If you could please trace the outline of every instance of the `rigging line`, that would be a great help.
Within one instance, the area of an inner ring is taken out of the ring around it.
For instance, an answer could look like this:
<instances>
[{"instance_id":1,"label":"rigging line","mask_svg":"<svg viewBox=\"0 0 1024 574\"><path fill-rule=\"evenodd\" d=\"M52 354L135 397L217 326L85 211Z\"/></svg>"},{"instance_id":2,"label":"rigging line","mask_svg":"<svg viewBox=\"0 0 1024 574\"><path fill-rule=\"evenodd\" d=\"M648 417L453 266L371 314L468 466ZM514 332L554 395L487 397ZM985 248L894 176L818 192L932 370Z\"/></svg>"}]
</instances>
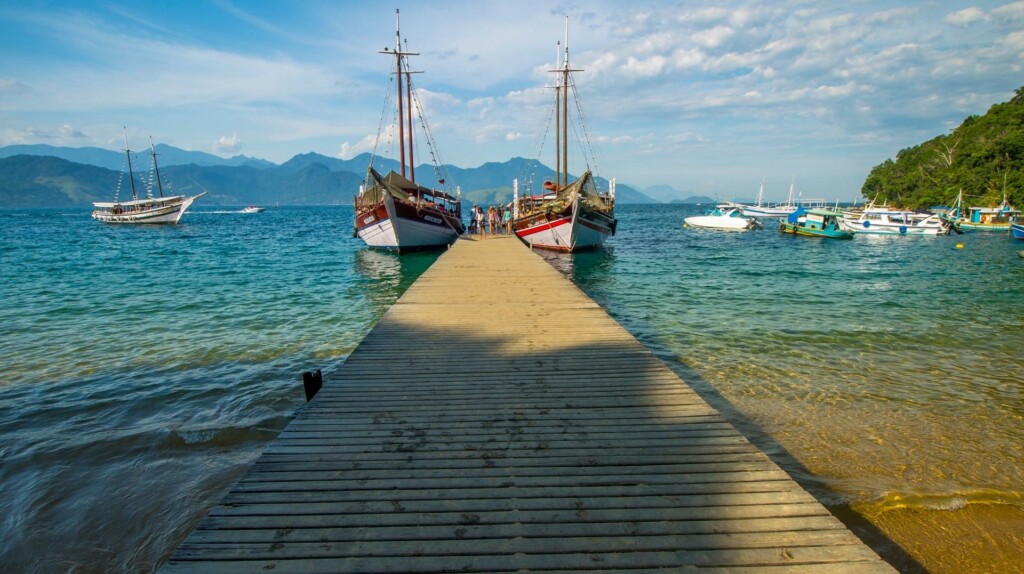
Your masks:
<instances>
[{"instance_id":1,"label":"rigging line","mask_svg":"<svg viewBox=\"0 0 1024 574\"><path fill-rule=\"evenodd\" d=\"M542 162L539 158L543 157L543 151L546 146L547 139L552 130L551 128L557 108L554 103L550 103L547 107L548 112L544 128L538 132L532 147L535 152L533 161L528 162L521 173L524 185L524 192L529 195L533 195L533 188L534 178Z\"/></svg>"},{"instance_id":2,"label":"rigging line","mask_svg":"<svg viewBox=\"0 0 1024 574\"><path fill-rule=\"evenodd\" d=\"M585 143L584 154L588 152L594 164L594 168L595 172L600 172L600 165L598 161L598 155L599 151L591 138L583 108L579 98L574 78L570 74L570 82L571 82L574 100L582 131L584 136L580 141Z\"/></svg>"},{"instance_id":3,"label":"rigging line","mask_svg":"<svg viewBox=\"0 0 1024 574\"><path fill-rule=\"evenodd\" d=\"M394 77L389 74L388 79L388 84L382 108L382 110L374 143L373 151L371 155L369 168L372 169L378 154L378 150L380 146L381 134L384 128L384 122L387 115L391 100L391 88L394 83ZM390 144L391 136L389 132L387 139ZM365 184L366 180L364 175L363 183Z\"/></svg>"},{"instance_id":4,"label":"rigging line","mask_svg":"<svg viewBox=\"0 0 1024 574\"><path fill-rule=\"evenodd\" d=\"M429 149L436 178L445 193L448 193L448 185L450 178L442 156L430 129L426 118L426 114L422 112L424 109L417 90L412 90L411 92L417 111L417 116L419 120Z\"/></svg>"}]
</instances>

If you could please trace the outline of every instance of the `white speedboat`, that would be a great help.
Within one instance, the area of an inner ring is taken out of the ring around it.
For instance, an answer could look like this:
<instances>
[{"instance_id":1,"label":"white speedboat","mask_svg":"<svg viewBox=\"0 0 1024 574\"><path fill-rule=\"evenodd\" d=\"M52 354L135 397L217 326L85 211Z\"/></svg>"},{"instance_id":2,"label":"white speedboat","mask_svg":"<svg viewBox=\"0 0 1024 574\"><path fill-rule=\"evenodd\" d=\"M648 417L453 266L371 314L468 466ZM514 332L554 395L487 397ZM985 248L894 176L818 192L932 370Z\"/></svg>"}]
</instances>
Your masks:
<instances>
[{"instance_id":1,"label":"white speedboat","mask_svg":"<svg viewBox=\"0 0 1024 574\"><path fill-rule=\"evenodd\" d=\"M254 206L250 205L241 210L242 213L259 213L265 211L265 207Z\"/></svg>"},{"instance_id":2,"label":"white speedboat","mask_svg":"<svg viewBox=\"0 0 1024 574\"><path fill-rule=\"evenodd\" d=\"M727 205L720 205L700 216L692 216L684 219L684 226L714 229L737 230L748 230L760 227L758 220L753 217L744 217L739 208Z\"/></svg>"}]
</instances>

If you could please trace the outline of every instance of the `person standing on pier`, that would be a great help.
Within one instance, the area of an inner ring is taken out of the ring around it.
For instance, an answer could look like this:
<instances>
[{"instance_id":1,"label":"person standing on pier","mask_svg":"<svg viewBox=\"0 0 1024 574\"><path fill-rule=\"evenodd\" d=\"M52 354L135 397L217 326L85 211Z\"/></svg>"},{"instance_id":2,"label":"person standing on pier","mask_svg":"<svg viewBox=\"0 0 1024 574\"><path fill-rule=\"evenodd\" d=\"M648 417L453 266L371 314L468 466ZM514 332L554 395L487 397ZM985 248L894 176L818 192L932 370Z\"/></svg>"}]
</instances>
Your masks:
<instances>
[{"instance_id":1,"label":"person standing on pier","mask_svg":"<svg viewBox=\"0 0 1024 574\"><path fill-rule=\"evenodd\" d=\"M483 208L478 208L475 215L477 223L478 228L478 232L481 236L486 237L486 228L485 213Z\"/></svg>"}]
</instances>

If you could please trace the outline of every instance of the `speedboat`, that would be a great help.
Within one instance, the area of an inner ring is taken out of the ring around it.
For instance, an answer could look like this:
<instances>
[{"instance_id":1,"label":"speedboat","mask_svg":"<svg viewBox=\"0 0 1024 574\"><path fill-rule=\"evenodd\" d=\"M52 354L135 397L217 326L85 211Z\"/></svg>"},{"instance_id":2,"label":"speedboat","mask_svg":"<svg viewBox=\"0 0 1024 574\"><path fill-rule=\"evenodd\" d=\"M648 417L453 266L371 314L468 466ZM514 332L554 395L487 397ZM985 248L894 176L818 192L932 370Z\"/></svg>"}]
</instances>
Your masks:
<instances>
[{"instance_id":1,"label":"speedboat","mask_svg":"<svg viewBox=\"0 0 1024 574\"><path fill-rule=\"evenodd\" d=\"M242 213L259 213L265 211L266 208L257 206L250 205L241 210Z\"/></svg>"},{"instance_id":2,"label":"speedboat","mask_svg":"<svg viewBox=\"0 0 1024 574\"><path fill-rule=\"evenodd\" d=\"M755 217L744 217L739 207L724 205L719 205L700 216L692 216L684 219L684 226L714 229L739 230L748 230L757 228L761 225Z\"/></svg>"}]
</instances>

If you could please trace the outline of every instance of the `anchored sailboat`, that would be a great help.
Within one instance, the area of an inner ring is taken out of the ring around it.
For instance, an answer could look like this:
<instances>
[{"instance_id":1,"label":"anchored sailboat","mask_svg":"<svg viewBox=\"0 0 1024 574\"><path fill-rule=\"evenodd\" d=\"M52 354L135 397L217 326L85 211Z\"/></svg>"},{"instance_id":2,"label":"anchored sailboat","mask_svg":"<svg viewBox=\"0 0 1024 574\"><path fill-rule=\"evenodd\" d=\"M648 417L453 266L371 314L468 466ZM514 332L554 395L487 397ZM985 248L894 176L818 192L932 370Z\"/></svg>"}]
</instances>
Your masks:
<instances>
[{"instance_id":1,"label":"anchored sailboat","mask_svg":"<svg viewBox=\"0 0 1024 574\"><path fill-rule=\"evenodd\" d=\"M568 104L572 82L571 72L580 71L571 69L569 62L568 35L568 18L566 18L565 46L561 64L552 70L559 78L555 91L556 143L556 170L555 181L545 181L543 190L533 195L530 190L520 198L518 180L514 181L513 224L515 234L522 240L533 247L570 252L598 247L616 230L617 221L614 216L615 180L610 180L608 194L598 192L592 171L588 168L579 179L569 184L568 163Z\"/></svg>"},{"instance_id":2,"label":"anchored sailboat","mask_svg":"<svg viewBox=\"0 0 1024 574\"><path fill-rule=\"evenodd\" d=\"M399 142L400 174L393 171L382 177L372 166L377 154L375 149L364 181L355 200L354 234L372 247L402 251L440 247L452 244L464 231L461 215L461 202L458 196L442 190L425 187L416 183L413 155L413 99L415 95L411 85L411 75L415 73L408 68L408 56L419 55L403 49L399 23L399 13L396 9L396 44L394 52L386 48L380 53L395 57L395 70L397 110L396 122ZM422 108L417 101L420 123L434 160L438 184L444 187L448 179L442 175L437 151L422 113Z\"/></svg>"},{"instance_id":3,"label":"anchored sailboat","mask_svg":"<svg viewBox=\"0 0 1024 574\"><path fill-rule=\"evenodd\" d=\"M200 197L206 194L206 190L194 196L181 195L164 197L161 178L159 172L155 147L151 140L152 174L144 197L139 197L131 161L131 152L129 148L125 129L127 173L133 198L129 201L119 201L119 193L125 174L123 170L115 192L113 202L94 202L94 210L91 215L96 220L107 223L145 223L176 224L191 204ZM158 191L159 197L153 197L154 183Z\"/></svg>"}]
</instances>

